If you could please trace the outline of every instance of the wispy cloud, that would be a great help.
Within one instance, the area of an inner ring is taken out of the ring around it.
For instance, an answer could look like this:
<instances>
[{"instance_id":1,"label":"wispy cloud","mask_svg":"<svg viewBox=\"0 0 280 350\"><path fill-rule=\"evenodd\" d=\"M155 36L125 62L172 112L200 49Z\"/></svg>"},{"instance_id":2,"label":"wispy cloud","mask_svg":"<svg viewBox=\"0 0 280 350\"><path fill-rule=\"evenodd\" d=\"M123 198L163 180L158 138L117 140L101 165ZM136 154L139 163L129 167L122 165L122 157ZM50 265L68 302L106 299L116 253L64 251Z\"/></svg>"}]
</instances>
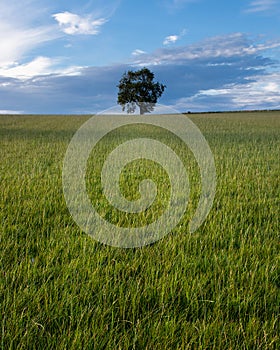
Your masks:
<instances>
[{"instance_id":1,"label":"wispy cloud","mask_svg":"<svg viewBox=\"0 0 280 350\"><path fill-rule=\"evenodd\" d=\"M181 9L190 4L193 4L198 3L202 0L164 0L163 3L166 9L171 13L176 12Z\"/></svg>"},{"instance_id":2,"label":"wispy cloud","mask_svg":"<svg viewBox=\"0 0 280 350\"><path fill-rule=\"evenodd\" d=\"M60 62L57 58L43 57L45 56L29 56L31 52L44 44L61 38L64 35L58 31L49 14L49 9L44 8L42 2L39 0L36 2L30 0L19 3L14 0L1 4L0 23L0 76L8 78L14 78L22 80L28 79L34 76L52 74L57 71L58 66Z\"/></svg>"},{"instance_id":3,"label":"wispy cloud","mask_svg":"<svg viewBox=\"0 0 280 350\"><path fill-rule=\"evenodd\" d=\"M26 2L23 4L12 0L8 2L1 3L0 24L0 64L2 67L12 65L22 59L26 53L44 43L58 38L61 34L57 32L53 26L49 24L48 25L44 19L45 13L44 7L40 9L31 2ZM43 24L38 25L38 21Z\"/></svg>"},{"instance_id":4,"label":"wispy cloud","mask_svg":"<svg viewBox=\"0 0 280 350\"><path fill-rule=\"evenodd\" d=\"M0 68L0 75L3 76L21 79L24 79L29 78L33 76L38 75L49 73L50 69L52 66L54 62L49 58L45 57L38 57L33 60L32 61L25 64L15 64L9 67L4 68Z\"/></svg>"},{"instance_id":5,"label":"wispy cloud","mask_svg":"<svg viewBox=\"0 0 280 350\"><path fill-rule=\"evenodd\" d=\"M131 54L133 56L138 56L148 53L144 51L139 49L135 49Z\"/></svg>"},{"instance_id":6,"label":"wispy cloud","mask_svg":"<svg viewBox=\"0 0 280 350\"><path fill-rule=\"evenodd\" d=\"M201 0L173 0L169 1L169 6L177 7L177 8L189 3L199 2Z\"/></svg>"},{"instance_id":7,"label":"wispy cloud","mask_svg":"<svg viewBox=\"0 0 280 350\"><path fill-rule=\"evenodd\" d=\"M255 0L251 1L248 7L245 11L246 12L250 13L267 12L273 10L274 8L275 10L277 3L279 7L279 1L277 0Z\"/></svg>"},{"instance_id":8,"label":"wispy cloud","mask_svg":"<svg viewBox=\"0 0 280 350\"><path fill-rule=\"evenodd\" d=\"M191 61L197 59L202 60L207 60L207 64L211 64L211 60L215 60L219 58L224 59L232 57L240 57L249 55L253 55L266 50L280 47L280 41L269 42L257 44L251 42L243 33L234 33L228 35L212 37L200 42L190 45L173 48L162 48L157 50L151 54L143 55L135 60L134 64L145 65L154 65L175 63L179 64L187 60ZM214 64L218 63L214 61ZM219 62L220 65L223 62Z\"/></svg>"},{"instance_id":9,"label":"wispy cloud","mask_svg":"<svg viewBox=\"0 0 280 350\"><path fill-rule=\"evenodd\" d=\"M4 77L15 78L21 80L27 80L34 77L42 76L51 74L54 75L65 75L63 76L71 75L71 76L75 75L79 75L82 67L76 67L72 66L72 67L61 68L60 66L61 60L56 58L52 58L40 56L35 58L31 61L27 63L23 64L18 64L16 63L8 67L0 68L0 76Z\"/></svg>"},{"instance_id":10,"label":"wispy cloud","mask_svg":"<svg viewBox=\"0 0 280 350\"><path fill-rule=\"evenodd\" d=\"M97 35L100 31L100 27L107 21L105 18L101 18L93 19L91 15L84 16L80 16L76 14L67 11L59 13L53 15L53 17L58 23L64 33L71 35L83 34L86 35Z\"/></svg>"}]
</instances>

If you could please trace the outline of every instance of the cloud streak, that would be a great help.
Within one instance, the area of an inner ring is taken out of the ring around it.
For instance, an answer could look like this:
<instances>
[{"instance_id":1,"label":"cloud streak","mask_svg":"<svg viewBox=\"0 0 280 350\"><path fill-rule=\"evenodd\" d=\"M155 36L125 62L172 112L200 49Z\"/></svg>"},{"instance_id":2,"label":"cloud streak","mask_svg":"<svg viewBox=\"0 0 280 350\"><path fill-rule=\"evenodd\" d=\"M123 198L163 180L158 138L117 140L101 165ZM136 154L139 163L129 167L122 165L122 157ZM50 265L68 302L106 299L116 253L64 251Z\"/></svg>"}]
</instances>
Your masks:
<instances>
[{"instance_id":1,"label":"cloud streak","mask_svg":"<svg viewBox=\"0 0 280 350\"><path fill-rule=\"evenodd\" d=\"M131 54L133 56L138 56L146 54L147 52L144 51L139 49L135 49Z\"/></svg>"},{"instance_id":2,"label":"cloud streak","mask_svg":"<svg viewBox=\"0 0 280 350\"><path fill-rule=\"evenodd\" d=\"M66 76L71 75L71 76L75 75L79 75L82 67L74 66L63 68L60 67L60 59L59 59L40 56L27 63L23 64L14 64L9 67L0 68L0 76L5 77L14 78L20 80L26 80L40 76L40 77L48 75L53 75L53 74Z\"/></svg>"},{"instance_id":3,"label":"cloud streak","mask_svg":"<svg viewBox=\"0 0 280 350\"><path fill-rule=\"evenodd\" d=\"M199 0L170 0L166 2L167 7L171 9L177 9L181 8L187 4L195 3L201 1Z\"/></svg>"},{"instance_id":4,"label":"cloud streak","mask_svg":"<svg viewBox=\"0 0 280 350\"><path fill-rule=\"evenodd\" d=\"M253 0L255 1L251 1L251 2L246 10L246 12L251 13L256 13L265 12L273 10L276 6L278 1L276 0ZM278 5L279 7L279 4Z\"/></svg>"}]
</instances>

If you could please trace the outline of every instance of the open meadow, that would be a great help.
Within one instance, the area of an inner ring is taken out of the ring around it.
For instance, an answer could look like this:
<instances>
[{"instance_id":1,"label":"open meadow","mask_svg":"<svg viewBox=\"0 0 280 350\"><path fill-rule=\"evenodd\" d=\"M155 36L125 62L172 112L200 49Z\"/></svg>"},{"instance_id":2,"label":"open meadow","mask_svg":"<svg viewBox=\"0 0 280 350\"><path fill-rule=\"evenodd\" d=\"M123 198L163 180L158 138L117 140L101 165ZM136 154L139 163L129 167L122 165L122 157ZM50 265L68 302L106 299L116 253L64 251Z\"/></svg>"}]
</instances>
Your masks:
<instances>
[{"instance_id":1,"label":"open meadow","mask_svg":"<svg viewBox=\"0 0 280 350\"><path fill-rule=\"evenodd\" d=\"M90 198L103 217L117 225L132 226L145 225L161 215L169 196L168 177L160 167L147 161L135 162L122 173L120 181L123 192L129 200L137 198L137 183L146 177L154 179L158 183L159 195L147 214L124 215L110 207L102 193L99 174L105 157L119 141L144 136L153 136L171 146L188 167L191 192L188 208L183 219L167 236L151 245L130 249L112 247L97 242L79 228L72 218L65 202L62 185L62 169L65 152L73 134L90 116L68 116L0 115L0 287L1 349L73 349L118 349L122 350L131 349L185 349L279 349L279 300L280 164L279 160L280 142L280 111L262 112L192 114L187 115L200 129L208 142L214 156L217 175L217 189L212 210L200 228L189 234L188 225L197 205L200 188L199 169L191 153L177 139L157 130L151 131L144 126L136 126L129 130L125 128L109 135L90 156L86 180Z\"/></svg>"}]
</instances>

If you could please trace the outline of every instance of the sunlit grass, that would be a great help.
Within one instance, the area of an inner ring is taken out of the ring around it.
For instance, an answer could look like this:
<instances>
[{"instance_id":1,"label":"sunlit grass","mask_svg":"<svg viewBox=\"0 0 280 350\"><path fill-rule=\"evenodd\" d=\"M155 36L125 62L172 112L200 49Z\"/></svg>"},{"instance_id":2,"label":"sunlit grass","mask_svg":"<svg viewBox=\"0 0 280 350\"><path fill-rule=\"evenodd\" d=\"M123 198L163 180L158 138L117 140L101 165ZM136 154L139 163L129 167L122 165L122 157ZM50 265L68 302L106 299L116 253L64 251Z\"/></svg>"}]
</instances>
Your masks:
<instances>
[{"instance_id":1,"label":"sunlit grass","mask_svg":"<svg viewBox=\"0 0 280 350\"><path fill-rule=\"evenodd\" d=\"M214 154L217 174L217 190L213 207L204 224L193 234L188 234L188 222L196 208L200 185L197 167L192 157L179 142L162 133L157 134L158 139L169 143L184 160L187 165L192 186L190 203L184 219L169 235L152 245L136 249L121 249L102 245L81 231L71 217L64 201L61 176L64 155L71 137L88 117L68 116L0 116L0 215L1 229L0 285L1 349L223 349L277 349L279 342L279 266L280 168L279 161L280 139L280 112L249 113L190 115L205 136ZM117 224L141 223L155 219L163 209L164 201L168 199L168 182L163 171L149 162L130 165L137 170L131 178L131 168L127 167L121 178L122 189L129 199L137 198L136 179L154 176L163 192L148 215L136 217L123 216L111 208L102 196L100 183L91 164L102 166L104 155L118 142L112 134L96 154L92 153L87 174L87 183L92 201L98 204L100 213ZM128 138L146 132L138 130L124 131L121 137Z\"/></svg>"}]
</instances>

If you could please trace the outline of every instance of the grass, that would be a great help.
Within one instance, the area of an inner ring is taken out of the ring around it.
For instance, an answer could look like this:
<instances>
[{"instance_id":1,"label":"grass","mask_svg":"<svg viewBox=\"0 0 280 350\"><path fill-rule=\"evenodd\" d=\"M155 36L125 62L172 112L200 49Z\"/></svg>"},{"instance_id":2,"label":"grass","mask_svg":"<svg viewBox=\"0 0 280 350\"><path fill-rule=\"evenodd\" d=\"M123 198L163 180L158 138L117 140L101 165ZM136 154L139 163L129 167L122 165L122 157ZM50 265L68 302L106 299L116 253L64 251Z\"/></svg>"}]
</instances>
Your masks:
<instances>
[{"instance_id":1,"label":"grass","mask_svg":"<svg viewBox=\"0 0 280 350\"><path fill-rule=\"evenodd\" d=\"M171 233L153 245L133 249L115 248L98 243L79 229L71 217L64 201L61 178L63 158L71 137L88 116L0 116L0 123L0 228L1 232L0 287L1 349L224 349L279 349L279 265L280 169L279 160L280 138L280 112L257 112L249 113L189 115L205 136L214 154L217 173L217 189L213 208L203 225L193 234L188 233L187 224L196 206L199 189L198 171L192 156L180 147L180 143L163 134L158 135L184 156L190 171L190 183L194 182L190 204L185 217ZM161 196L148 217L123 217L112 209L102 196L98 177L90 165L96 159L97 164L101 164L102 157L115 142L116 135L112 134L104 145L104 152L92 154L87 175L87 182L92 202L99 195L100 214L116 223L125 222L126 225L144 220L152 220L161 212L166 196ZM131 184L147 175L159 175L160 188L164 190L166 175L157 168L151 172L152 164L135 165L137 176L129 180L129 168L124 172L121 185L125 193L134 200L136 195L126 187L126 182ZM146 133L145 129L132 130L132 137Z\"/></svg>"}]
</instances>

